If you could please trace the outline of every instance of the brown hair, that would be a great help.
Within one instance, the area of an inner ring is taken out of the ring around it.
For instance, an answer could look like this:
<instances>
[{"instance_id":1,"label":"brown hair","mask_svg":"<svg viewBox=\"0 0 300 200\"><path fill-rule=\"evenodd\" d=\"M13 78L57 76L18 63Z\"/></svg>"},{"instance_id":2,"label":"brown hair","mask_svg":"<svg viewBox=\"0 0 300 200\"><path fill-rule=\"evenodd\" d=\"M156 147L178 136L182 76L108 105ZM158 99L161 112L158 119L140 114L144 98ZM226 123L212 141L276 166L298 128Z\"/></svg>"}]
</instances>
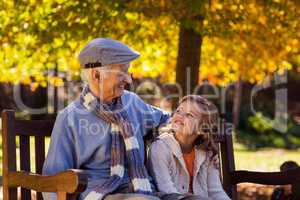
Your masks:
<instances>
[{"instance_id":1,"label":"brown hair","mask_svg":"<svg viewBox=\"0 0 300 200\"><path fill-rule=\"evenodd\" d=\"M218 130L219 115L217 107L211 102L205 98L201 96L197 95L187 95L180 100L179 104L180 104L187 101L195 102L199 107L201 112L201 118L200 120L198 129L207 128L208 128L208 132L204 134L200 134L196 141L196 145L208 152L210 152L213 154L209 157L212 158L218 154L218 149L217 145L214 141L213 136L214 132L215 131L216 134ZM218 129L214 131L213 132L213 129Z\"/></svg>"}]
</instances>

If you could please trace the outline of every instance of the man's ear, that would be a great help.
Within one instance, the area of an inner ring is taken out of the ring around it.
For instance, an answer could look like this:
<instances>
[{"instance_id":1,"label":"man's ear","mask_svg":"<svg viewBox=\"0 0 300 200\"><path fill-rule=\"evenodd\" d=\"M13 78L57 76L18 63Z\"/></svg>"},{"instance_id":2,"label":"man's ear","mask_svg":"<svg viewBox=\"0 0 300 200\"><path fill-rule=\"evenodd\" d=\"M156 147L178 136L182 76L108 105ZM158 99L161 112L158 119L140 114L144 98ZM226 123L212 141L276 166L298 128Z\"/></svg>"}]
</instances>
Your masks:
<instances>
[{"instance_id":1,"label":"man's ear","mask_svg":"<svg viewBox=\"0 0 300 200\"><path fill-rule=\"evenodd\" d=\"M92 77L92 80L98 81L99 83L100 79L100 72L98 70L94 69L93 68L91 73Z\"/></svg>"}]
</instances>

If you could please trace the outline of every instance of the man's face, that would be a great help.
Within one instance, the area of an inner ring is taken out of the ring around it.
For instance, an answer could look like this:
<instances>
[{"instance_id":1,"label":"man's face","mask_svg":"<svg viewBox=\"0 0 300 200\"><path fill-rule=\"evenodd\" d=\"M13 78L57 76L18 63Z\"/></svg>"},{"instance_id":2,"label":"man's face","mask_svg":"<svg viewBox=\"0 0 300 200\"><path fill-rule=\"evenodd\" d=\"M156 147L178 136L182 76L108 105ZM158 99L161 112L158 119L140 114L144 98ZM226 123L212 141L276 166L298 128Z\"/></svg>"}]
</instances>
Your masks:
<instances>
[{"instance_id":1,"label":"man's face","mask_svg":"<svg viewBox=\"0 0 300 200\"><path fill-rule=\"evenodd\" d=\"M120 97L123 93L126 85L132 83L131 75L128 72L128 68L130 67L129 63L125 64L114 64L104 68L100 70L100 74L101 80L100 78L99 84L100 90L104 100L110 101L116 97Z\"/></svg>"}]
</instances>

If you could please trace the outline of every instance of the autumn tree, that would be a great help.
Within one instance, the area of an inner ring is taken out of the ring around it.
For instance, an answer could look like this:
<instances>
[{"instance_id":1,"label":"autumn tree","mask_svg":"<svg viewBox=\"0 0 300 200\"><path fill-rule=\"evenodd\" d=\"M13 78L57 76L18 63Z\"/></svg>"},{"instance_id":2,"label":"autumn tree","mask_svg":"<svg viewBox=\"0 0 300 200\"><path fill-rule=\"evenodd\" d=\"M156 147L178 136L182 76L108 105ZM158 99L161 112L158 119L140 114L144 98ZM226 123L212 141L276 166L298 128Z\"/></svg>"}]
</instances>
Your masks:
<instances>
[{"instance_id":1,"label":"autumn tree","mask_svg":"<svg viewBox=\"0 0 300 200\"><path fill-rule=\"evenodd\" d=\"M60 71L69 71L72 78L79 78L79 67L76 56L83 45L93 37L111 37L127 43L142 53L141 59L137 60L131 69L135 77L155 77L160 76L163 82L178 82L182 87L185 93L191 92L200 81L205 79L219 85L225 85L231 82L237 82L237 88L242 81L259 82L267 75L284 68L290 68L290 60L299 55L299 3L292 1L269 0L265 1L229 1L225 2L217 0L207 1L152 0L142 1L101 0L77 1L50 0L42 2L32 1L27 2L19 1L6 1L0 3L0 39L1 43L0 50L0 82L30 83L35 87L40 84L46 86L47 82L58 85L62 85L62 79L47 73L56 67ZM237 89L237 98L242 94Z\"/></svg>"}]
</instances>

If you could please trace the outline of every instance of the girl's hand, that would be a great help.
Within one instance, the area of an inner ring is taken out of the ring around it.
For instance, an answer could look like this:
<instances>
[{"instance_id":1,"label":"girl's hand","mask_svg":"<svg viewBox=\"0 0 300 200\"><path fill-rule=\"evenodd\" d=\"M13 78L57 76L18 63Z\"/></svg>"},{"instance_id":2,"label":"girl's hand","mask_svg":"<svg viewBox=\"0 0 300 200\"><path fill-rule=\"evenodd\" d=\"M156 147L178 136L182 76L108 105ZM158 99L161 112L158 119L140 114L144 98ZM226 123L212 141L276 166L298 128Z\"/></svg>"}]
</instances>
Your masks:
<instances>
[{"instance_id":1,"label":"girl's hand","mask_svg":"<svg viewBox=\"0 0 300 200\"><path fill-rule=\"evenodd\" d=\"M220 161L218 155L215 155L212 160L213 164L214 165L216 169L220 169Z\"/></svg>"}]
</instances>

